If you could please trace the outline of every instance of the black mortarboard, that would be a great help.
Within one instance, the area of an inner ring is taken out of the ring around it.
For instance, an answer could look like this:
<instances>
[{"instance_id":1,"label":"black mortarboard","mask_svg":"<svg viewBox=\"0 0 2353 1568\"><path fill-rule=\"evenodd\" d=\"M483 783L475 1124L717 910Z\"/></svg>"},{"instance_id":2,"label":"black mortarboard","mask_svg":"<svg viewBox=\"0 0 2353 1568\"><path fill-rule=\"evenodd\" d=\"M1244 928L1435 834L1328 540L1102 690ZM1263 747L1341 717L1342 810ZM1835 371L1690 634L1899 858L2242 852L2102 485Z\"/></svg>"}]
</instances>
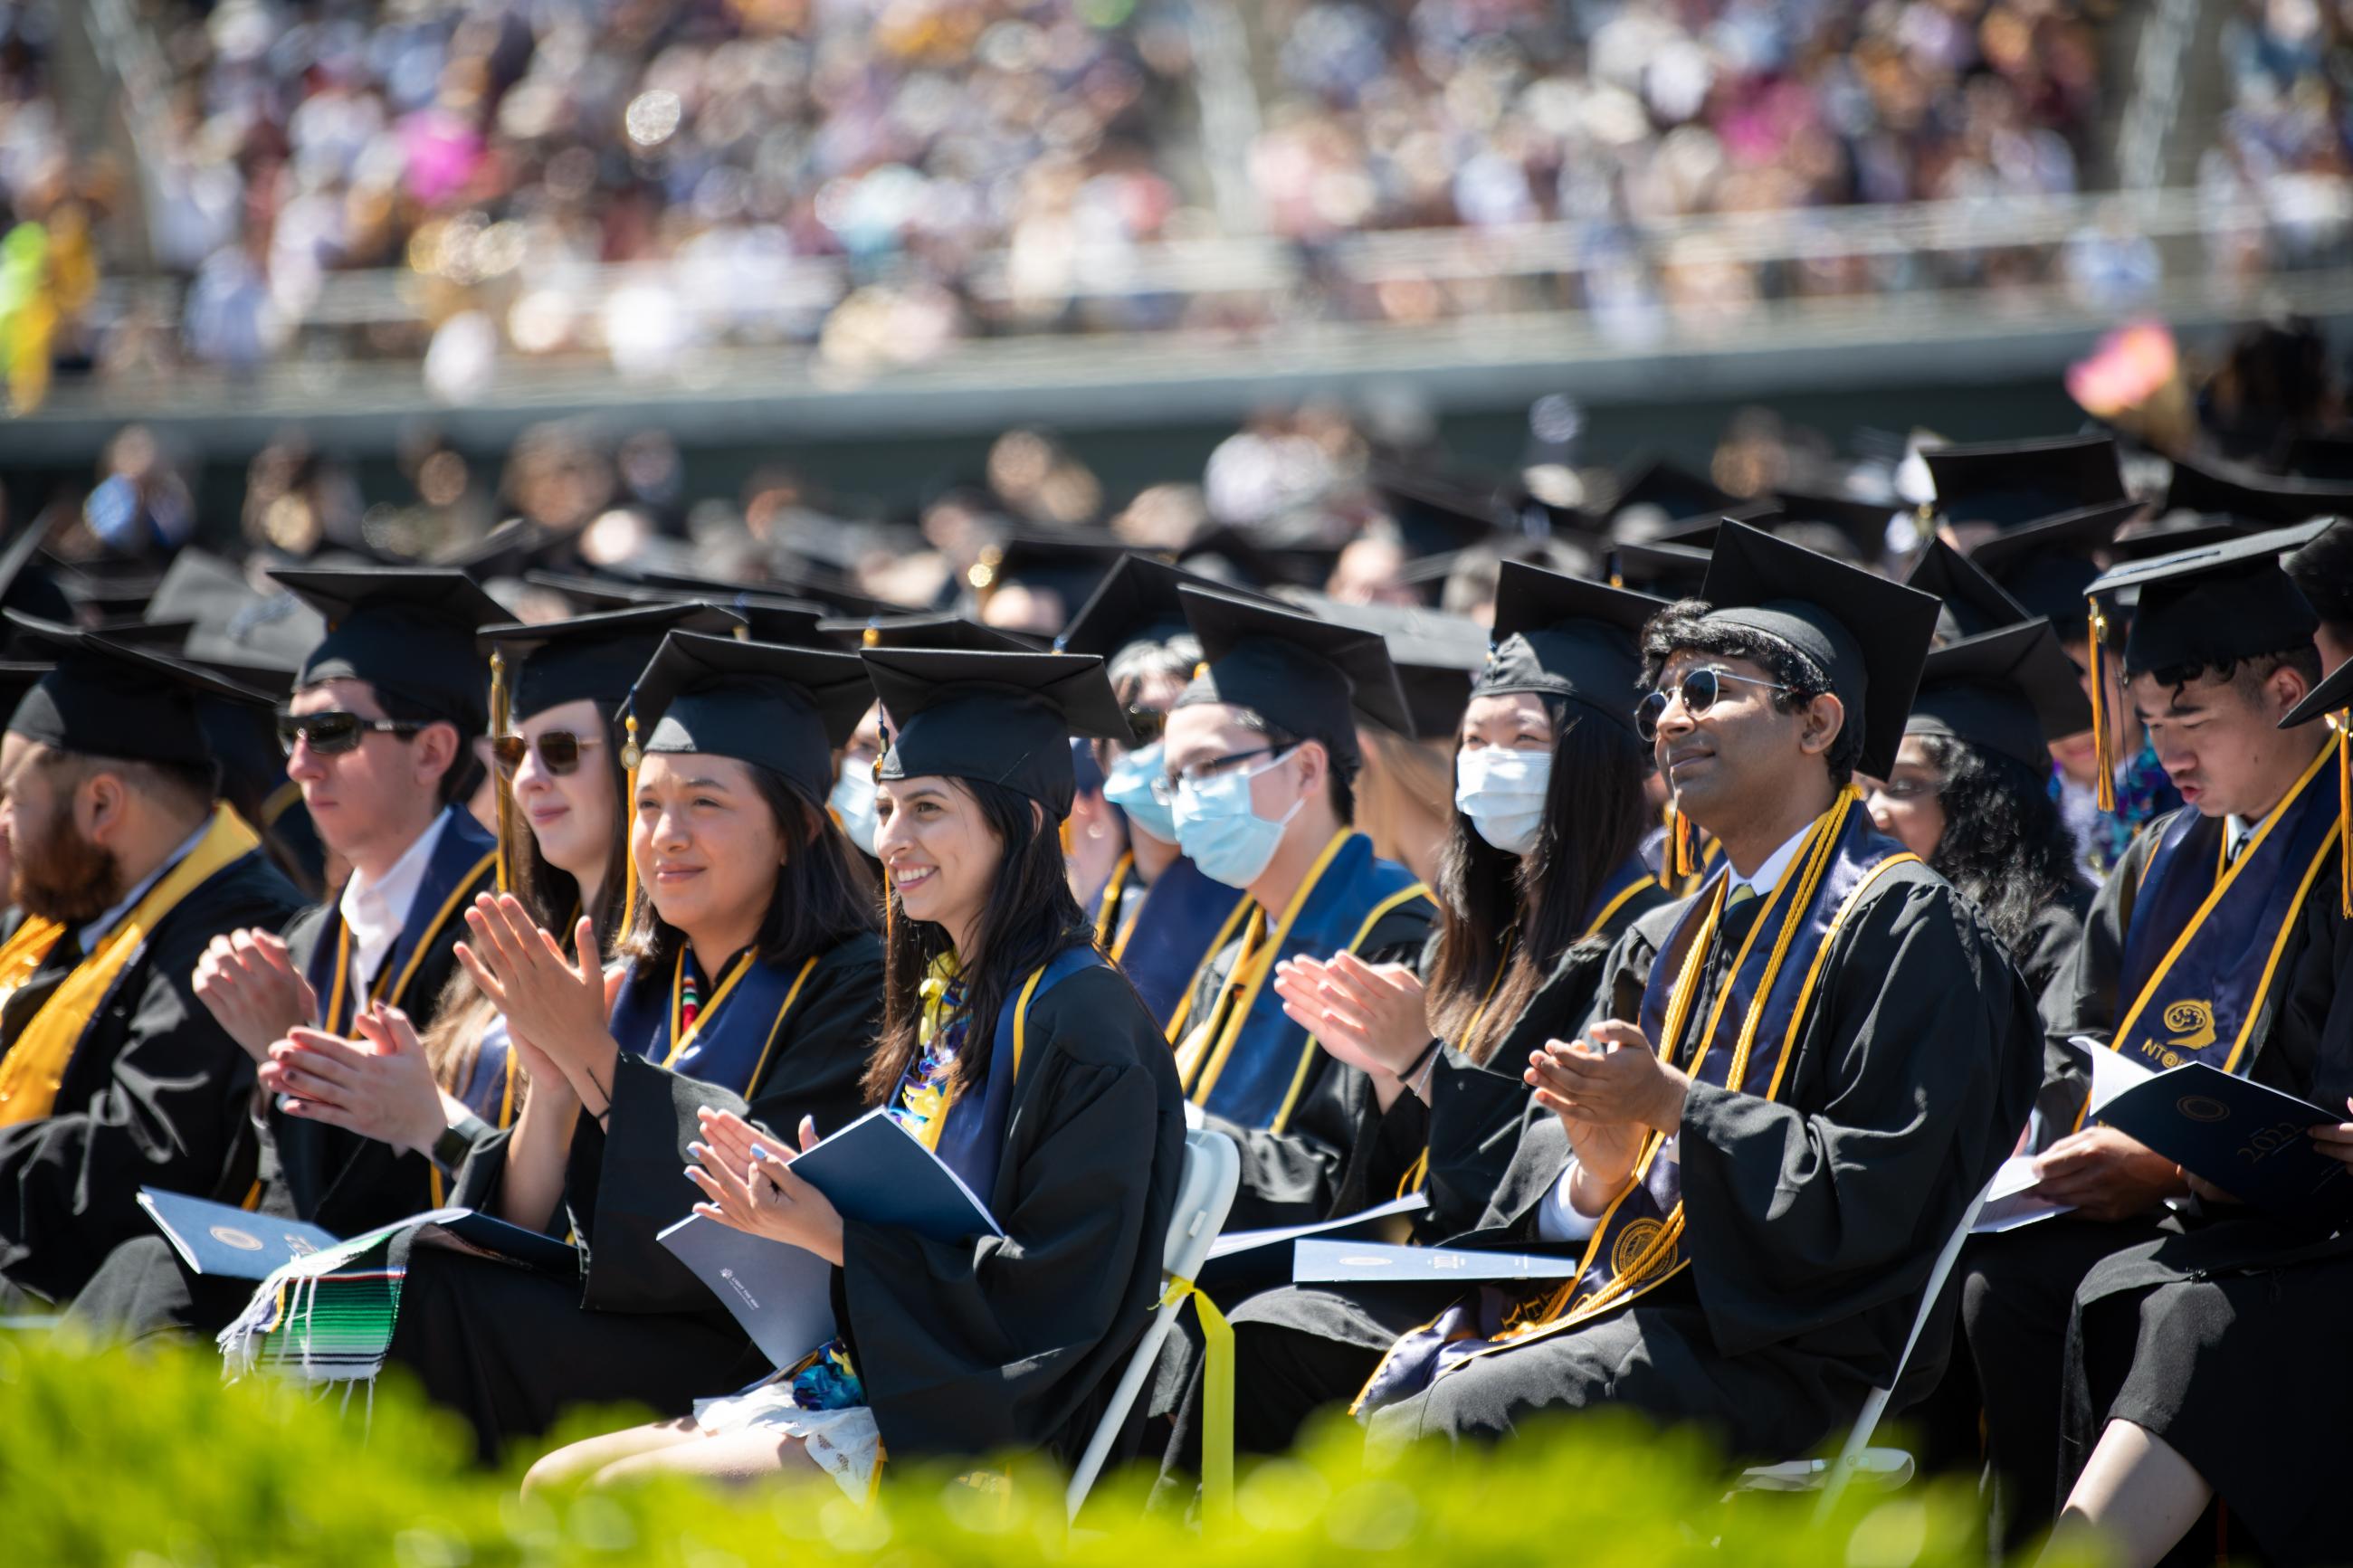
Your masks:
<instances>
[{"instance_id":1,"label":"black mortarboard","mask_svg":"<svg viewBox=\"0 0 2353 1568\"><path fill-rule=\"evenodd\" d=\"M966 574L966 584L981 604L1012 583L1053 593L1062 601L1064 616L1086 602L1120 558L1132 550L1124 542L1108 535L1066 535L1039 532L1020 532L985 551Z\"/></svg>"},{"instance_id":2,"label":"black mortarboard","mask_svg":"<svg viewBox=\"0 0 2353 1568\"><path fill-rule=\"evenodd\" d=\"M1282 731L1323 742L1339 761L1356 762L1356 717L1359 715L1398 733L1410 733L1413 722L1384 638L1374 634L1220 592L1188 587L1179 590L1188 623L1204 648L1204 663L1177 704L1226 703L1251 710Z\"/></svg>"},{"instance_id":3,"label":"black mortarboard","mask_svg":"<svg viewBox=\"0 0 2353 1568\"><path fill-rule=\"evenodd\" d=\"M1970 560L2034 615L2068 626L2081 614L2084 588L2100 573L2094 553L2109 548L2116 528L2142 508L2129 499L2070 510L2016 527L1981 542L1970 553Z\"/></svg>"},{"instance_id":4,"label":"black mortarboard","mask_svg":"<svg viewBox=\"0 0 2353 1568\"><path fill-rule=\"evenodd\" d=\"M891 725L890 743L875 770L880 781L940 775L996 784L1045 805L1058 819L1068 815L1076 791L1071 739L1081 736L1133 744L1134 738L1099 658L1092 655L875 647L860 654Z\"/></svg>"},{"instance_id":5,"label":"black mortarboard","mask_svg":"<svg viewBox=\"0 0 2353 1568\"><path fill-rule=\"evenodd\" d=\"M183 647L190 658L265 667L292 674L326 635L325 622L317 610L284 589L266 594L257 590L237 564L200 550L185 547L175 555L157 588L147 613L156 619L189 619L195 623Z\"/></svg>"},{"instance_id":6,"label":"black mortarboard","mask_svg":"<svg viewBox=\"0 0 2353 1568\"><path fill-rule=\"evenodd\" d=\"M1411 737L1418 740L1445 740L1456 734L1472 693L1473 677L1487 663L1488 630L1470 617L1414 605L1343 604L1320 595L1301 595L1298 605L1332 623L1377 633L1385 640L1412 720Z\"/></svg>"},{"instance_id":7,"label":"black mortarboard","mask_svg":"<svg viewBox=\"0 0 2353 1568\"><path fill-rule=\"evenodd\" d=\"M74 614L73 605L47 569L37 560L47 531L37 519L20 532L0 554L0 607L56 624L70 623Z\"/></svg>"},{"instance_id":8,"label":"black mortarboard","mask_svg":"<svg viewBox=\"0 0 2353 1568\"><path fill-rule=\"evenodd\" d=\"M1700 596L1711 605L1705 621L1766 634L1791 646L1823 672L1863 738L1859 771L1883 778L1891 768L1936 626L1938 603L1933 596L1739 524L1728 524L1718 540Z\"/></svg>"},{"instance_id":9,"label":"black mortarboard","mask_svg":"<svg viewBox=\"0 0 2353 1568\"><path fill-rule=\"evenodd\" d=\"M1933 539L1906 578L1907 585L1936 595L1940 602L1938 637L1947 644L2037 618L1990 575L1941 539Z\"/></svg>"},{"instance_id":10,"label":"black mortarboard","mask_svg":"<svg viewBox=\"0 0 2353 1568\"><path fill-rule=\"evenodd\" d=\"M1642 626L1669 601L1515 563L1505 563L1500 570L1495 604L1493 647L1474 686L1473 695L1532 692L1573 699L1632 735L1642 667L1640 641Z\"/></svg>"},{"instance_id":11,"label":"black mortarboard","mask_svg":"<svg viewBox=\"0 0 2353 1568\"><path fill-rule=\"evenodd\" d=\"M509 613L464 574L440 568L276 571L269 574L322 614L330 629L300 667L298 688L334 679L357 679L456 723L466 734L482 733L486 720L488 668L476 648L475 633L481 626L510 622Z\"/></svg>"},{"instance_id":12,"label":"black mortarboard","mask_svg":"<svg viewBox=\"0 0 2353 1568\"><path fill-rule=\"evenodd\" d=\"M2353 659L2341 664L2327 675L2281 718L2276 727L2283 730L2299 727L2332 713L2353 706Z\"/></svg>"},{"instance_id":13,"label":"black mortarboard","mask_svg":"<svg viewBox=\"0 0 2353 1568\"><path fill-rule=\"evenodd\" d=\"M2303 435L2289 439L2282 452L2280 466L2286 474L2310 482L2353 482L2353 437Z\"/></svg>"},{"instance_id":14,"label":"black mortarboard","mask_svg":"<svg viewBox=\"0 0 2353 1568\"><path fill-rule=\"evenodd\" d=\"M1374 484L1400 537L1408 557L1416 558L1478 546L1506 531L1510 512L1499 503L1497 489L1434 473L1409 470L1388 464L1374 474Z\"/></svg>"},{"instance_id":15,"label":"black mortarboard","mask_svg":"<svg viewBox=\"0 0 2353 1568\"><path fill-rule=\"evenodd\" d=\"M1177 590L1186 585L1247 597L1259 595L1145 555L1129 554L1119 561L1070 621L1055 642L1056 651L1094 654L1108 659L1133 642L1148 640L1164 642L1173 637L1190 634Z\"/></svg>"},{"instance_id":16,"label":"black mortarboard","mask_svg":"<svg viewBox=\"0 0 2353 1568\"><path fill-rule=\"evenodd\" d=\"M478 577L519 575L541 562L574 553L580 539L576 531L559 530L528 518L516 517L499 524L483 536L436 552L428 563L435 566L462 570Z\"/></svg>"},{"instance_id":17,"label":"black mortarboard","mask_svg":"<svg viewBox=\"0 0 2353 1568\"><path fill-rule=\"evenodd\" d=\"M270 699L159 653L113 643L68 626L7 611L7 622L31 644L55 652L54 666L19 700L6 728L26 738L66 752L125 760L204 766L215 761L198 714L198 697L269 707Z\"/></svg>"},{"instance_id":18,"label":"black mortarboard","mask_svg":"<svg viewBox=\"0 0 2353 1568\"><path fill-rule=\"evenodd\" d=\"M1611 585L1656 592L1670 600L1697 596L1705 576L1710 557L1708 551L1681 545L1625 543L1612 546L1609 558L1609 573Z\"/></svg>"},{"instance_id":19,"label":"black mortarboard","mask_svg":"<svg viewBox=\"0 0 2353 1568\"><path fill-rule=\"evenodd\" d=\"M712 606L691 602L635 606L553 622L491 626L479 633L479 645L486 653L504 656L508 719L519 722L561 704L584 700L619 704L651 662L670 630L730 637L744 622L736 614Z\"/></svg>"},{"instance_id":20,"label":"black mortarboard","mask_svg":"<svg viewBox=\"0 0 2353 1568\"><path fill-rule=\"evenodd\" d=\"M643 584L565 572L533 569L523 573L523 580L529 584L560 593L583 614L660 603L676 602L682 596L681 593Z\"/></svg>"},{"instance_id":21,"label":"black mortarboard","mask_svg":"<svg viewBox=\"0 0 2353 1568\"><path fill-rule=\"evenodd\" d=\"M872 693L859 658L847 653L778 646L676 629L666 635L628 695L627 710L640 754L692 752L727 757L768 769L795 784L812 805L825 802L833 784L832 752L846 743L871 704Z\"/></svg>"},{"instance_id":22,"label":"black mortarboard","mask_svg":"<svg viewBox=\"0 0 2353 1568\"><path fill-rule=\"evenodd\" d=\"M1742 521L1761 529L1773 529L1785 521L1785 513L1773 501L1756 501L1744 505L1716 509L1694 516L1672 520L1641 539L1640 542L1673 544L1694 549L1709 550L1725 521Z\"/></svg>"},{"instance_id":23,"label":"black mortarboard","mask_svg":"<svg viewBox=\"0 0 2353 1568\"><path fill-rule=\"evenodd\" d=\"M1948 735L1979 748L2009 756L2033 769L2047 765L2049 742L2091 729L2093 717L2079 671L2047 623L2039 620L1985 632L1929 652L1905 728L1905 733Z\"/></svg>"},{"instance_id":24,"label":"black mortarboard","mask_svg":"<svg viewBox=\"0 0 2353 1568\"><path fill-rule=\"evenodd\" d=\"M1620 469L1619 489L1607 511L1611 520L1635 506L1653 506L1673 518L1689 518L1737 504L1736 498L1669 458L1638 458Z\"/></svg>"},{"instance_id":25,"label":"black mortarboard","mask_svg":"<svg viewBox=\"0 0 2353 1568\"><path fill-rule=\"evenodd\" d=\"M2114 438L2105 434L1924 447L1920 455L1931 472L1936 494L1936 510L1949 523L1989 522L2005 529L2126 498Z\"/></svg>"},{"instance_id":26,"label":"black mortarboard","mask_svg":"<svg viewBox=\"0 0 2353 1568\"><path fill-rule=\"evenodd\" d=\"M2164 510L2224 514L2259 524L2286 525L2316 517L2353 512L2353 486L2275 478L2233 464L2176 459Z\"/></svg>"},{"instance_id":27,"label":"black mortarboard","mask_svg":"<svg viewBox=\"0 0 2353 1568\"><path fill-rule=\"evenodd\" d=\"M1902 507L1898 502L1864 500L1841 494L1812 491L1785 486L1777 490L1783 519L1789 524L1815 523L1835 528L1852 542L1859 557L1866 563L1877 563L1886 552L1886 535L1893 517Z\"/></svg>"},{"instance_id":28,"label":"black mortarboard","mask_svg":"<svg viewBox=\"0 0 2353 1568\"><path fill-rule=\"evenodd\" d=\"M2228 518L2209 517L2175 524L2147 527L2120 533L2110 542L2107 552L2113 563L2144 560L2185 550L2224 542L2258 531Z\"/></svg>"},{"instance_id":29,"label":"black mortarboard","mask_svg":"<svg viewBox=\"0 0 2353 1568\"><path fill-rule=\"evenodd\" d=\"M2124 649L2125 669L2131 673L2220 667L2308 645L2319 619L2281 564L2281 554L2307 542L2317 531L2309 526L2251 535L2116 566L2086 586L2087 598L2137 588L2138 595Z\"/></svg>"},{"instance_id":30,"label":"black mortarboard","mask_svg":"<svg viewBox=\"0 0 2353 1568\"><path fill-rule=\"evenodd\" d=\"M773 571L763 581L733 583L669 571L645 571L638 574L645 584L725 607L734 607L738 597L747 595L777 595L791 601L818 604L843 616L905 614L909 607L857 592L849 585L815 574Z\"/></svg>"},{"instance_id":31,"label":"black mortarboard","mask_svg":"<svg viewBox=\"0 0 2353 1568\"><path fill-rule=\"evenodd\" d=\"M918 648L938 650L1018 652L1044 651L1040 640L1017 632L987 626L965 617L947 614L901 614L869 617L829 619L818 623L817 632L840 646L861 650L868 647Z\"/></svg>"}]
</instances>

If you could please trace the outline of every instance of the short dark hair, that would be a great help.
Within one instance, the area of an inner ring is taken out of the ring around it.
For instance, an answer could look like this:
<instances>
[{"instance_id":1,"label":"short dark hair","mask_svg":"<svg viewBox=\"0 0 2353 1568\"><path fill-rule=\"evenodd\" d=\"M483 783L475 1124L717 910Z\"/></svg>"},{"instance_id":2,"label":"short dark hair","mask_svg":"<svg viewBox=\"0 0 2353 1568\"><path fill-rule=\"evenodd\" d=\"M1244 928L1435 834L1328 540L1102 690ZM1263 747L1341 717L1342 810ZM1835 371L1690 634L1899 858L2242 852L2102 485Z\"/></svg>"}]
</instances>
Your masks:
<instances>
[{"instance_id":1,"label":"short dark hair","mask_svg":"<svg viewBox=\"0 0 2353 1568\"><path fill-rule=\"evenodd\" d=\"M2211 664L2192 661L2152 669L2125 668L2126 680L2147 676L2158 685L2179 694L2186 686L2210 676L2219 683L2232 686L2252 703L2256 689L2281 668L2294 669L2302 677L2308 690L2321 679L2320 656L2316 646L2308 640L2300 646Z\"/></svg>"},{"instance_id":2,"label":"short dark hair","mask_svg":"<svg viewBox=\"0 0 2353 1568\"><path fill-rule=\"evenodd\" d=\"M1352 741L1344 755L1342 748L1319 737L1297 735L1272 723L1255 710L1237 706L1235 721L1240 728L1263 734L1270 748L1278 753L1288 751L1310 739L1324 747L1330 765L1327 773L1327 799L1337 821L1345 826L1353 826L1356 803L1355 780L1363 762Z\"/></svg>"},{"instance_id":3,"label":"short dark hair","mask_svg":"<svg viewBox=\"0 0 2353 1568\"><path fill-rule=\"evenodd\" d=\"M1753 628L1706 620L1713 606L1700 599L1682 599L1657 613L1644 626L1642 690L1655 690L1666 663L1676 652L1694 652L1717 658L1749 659L1784 689L1770 694L1776 710L1794 714L1820 696L1837 696L1827 670L1788 641ZM1842 785L1850 782L1862 754L1864 741L1860 705L1841 699L1845 719L1824 758L1834 784Z\"/></svg>"},{"instance_id":4,"label":"short dark hair","mask_svg":"<svg viewBox=\"0 0 2353 1568\"><path fill-rule=\"evenodd\" d=\"M2316 537L2287 556L2283 563L2290 578L2324 623L2338 628L2353 628L2353 521L2339 519Z\"/></svg>"},{"instance_id":5,"label":"short dark hair","mask_svg":"<svg viewBox=\"0 0 2353 1568\"><path fill-rule=\"evenodd\" d=\"M99 773L111 773L125 781L132 788L188 816L208 812L219 796L222 774L217 762L174 762L123 758L50 748L39 756L39 764L49 771L71 768L74 785Z\"/></svg>"}]
</instances>

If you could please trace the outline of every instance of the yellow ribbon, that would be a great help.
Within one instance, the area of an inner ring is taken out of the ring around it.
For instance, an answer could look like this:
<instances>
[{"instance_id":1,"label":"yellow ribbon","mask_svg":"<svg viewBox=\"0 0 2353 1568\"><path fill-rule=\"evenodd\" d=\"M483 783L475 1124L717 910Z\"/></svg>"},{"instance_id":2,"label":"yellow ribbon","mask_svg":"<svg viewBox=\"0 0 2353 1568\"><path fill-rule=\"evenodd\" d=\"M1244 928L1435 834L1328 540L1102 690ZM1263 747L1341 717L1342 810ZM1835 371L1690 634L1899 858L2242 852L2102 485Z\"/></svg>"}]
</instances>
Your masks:
<instances>
[{"instance_id":1,"label":"yellow ribbon","mask_svg":"<svg viewBox=\"0 0 2353 1568\"><path fill-rule=\"evenodd\" d=\"M149 932L188 894L227 865L259 847L259 837L226 803L218 804L206 836L115 924L35 1014L0 1059L0 1125L14 1125L49 1116L65 1071L84 1032L128 965L143 949ZM12 980L33 946L39 944L43 958L63 932L54 930L30 942L21 930L0 952L0 980Z\"/></svg>"},{"instance_id":2,"label":"yellow ribbon","mask_svg":"<svg viewBox=\"0 0 2353 1568\"><path fill-rule=\"evenodd\" d=\"M1205 1521L1216 1525L1231 1521L1234 1502L1234 1334L1229 1322L1209 1297L1191 1279L1171 1275L1160 1304L1174 1305L1191 1298L1203 1335L1205 1349L1202 1413L1202 1477Z\"/></svg>"}]
</instances>

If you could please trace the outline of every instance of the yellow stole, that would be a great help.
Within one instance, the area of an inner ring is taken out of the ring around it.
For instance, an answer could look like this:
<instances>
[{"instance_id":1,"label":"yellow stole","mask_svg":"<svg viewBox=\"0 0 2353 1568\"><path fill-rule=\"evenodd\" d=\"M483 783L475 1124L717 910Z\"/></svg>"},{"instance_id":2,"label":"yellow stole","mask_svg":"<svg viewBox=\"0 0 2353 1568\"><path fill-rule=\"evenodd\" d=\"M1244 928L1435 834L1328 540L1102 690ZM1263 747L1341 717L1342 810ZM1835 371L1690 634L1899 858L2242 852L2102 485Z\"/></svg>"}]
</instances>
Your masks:
<instances>
[{"instance_id":1,"label":"yellow stole","mask_svg":"<svg viewBox=\"0 0 2353 1568\"><path fill-rule=\"evenodd\" d=\"M0 1125L16 1124L50 1116L65 1070L83 1033L153 930L181 900L221 869L259 847L259 839L228 805L220 803L203 838L111 929L27 1023L0 1058ZM65 931L55 922L32 919L0 949L0 998L12 994L30 979Z\"/></svg>"}]
</instances>

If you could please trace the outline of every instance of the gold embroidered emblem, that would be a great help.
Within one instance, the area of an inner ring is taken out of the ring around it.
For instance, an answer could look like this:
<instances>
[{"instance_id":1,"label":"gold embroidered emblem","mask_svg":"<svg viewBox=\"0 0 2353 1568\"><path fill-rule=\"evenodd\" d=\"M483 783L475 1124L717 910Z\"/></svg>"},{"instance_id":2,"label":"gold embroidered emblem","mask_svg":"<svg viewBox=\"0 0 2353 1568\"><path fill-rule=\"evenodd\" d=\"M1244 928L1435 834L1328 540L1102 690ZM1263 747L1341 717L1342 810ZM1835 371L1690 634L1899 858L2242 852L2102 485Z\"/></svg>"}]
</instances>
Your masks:
<instances>
[{"instance_id":1,"label":"gold embroidered emblem","mask_svg":"<svg viewBox=\"0 0 2353 1568\"><path fill-rule=\"evenodd\" d=\"M2183 1097L2177 1101L2177 1109L2187 1120L2205 1123L2212 1123L2226 1121L2231 1117L2230 1108L2223 1102L2207 1096L2190 1095Z\"/></svg>"},{"instance_id":2,"label":"gold embroidered emblem","mask_svg":"<svg viewBox=\"0 0 2353 1568\"><path fill-rule=\"evenodd\" d=\"M1632 1282L1628 1277L1651 1249L1664 1228L1663 1221L1646 1217L1630 1222L1613 1244L1610 1256L1610 1265L1613 1279Z\"/></svg>"},{"instance_id":3,"label":"gold embroidered emblem","mask_svg":"<svg viewBox=\"0 0 2353 1568\"><path fill-rule=\"evenodd\" d=\"M2169 1005L2162 1015L2165 1026L2175 1033L2175 1037L2166 1043L2175 1051L2186 1054L2195 1054L2214 1043L2217 1034L2211 1004L2202 1001L2186 1000Z\"/></svg>"}]
</instances>

